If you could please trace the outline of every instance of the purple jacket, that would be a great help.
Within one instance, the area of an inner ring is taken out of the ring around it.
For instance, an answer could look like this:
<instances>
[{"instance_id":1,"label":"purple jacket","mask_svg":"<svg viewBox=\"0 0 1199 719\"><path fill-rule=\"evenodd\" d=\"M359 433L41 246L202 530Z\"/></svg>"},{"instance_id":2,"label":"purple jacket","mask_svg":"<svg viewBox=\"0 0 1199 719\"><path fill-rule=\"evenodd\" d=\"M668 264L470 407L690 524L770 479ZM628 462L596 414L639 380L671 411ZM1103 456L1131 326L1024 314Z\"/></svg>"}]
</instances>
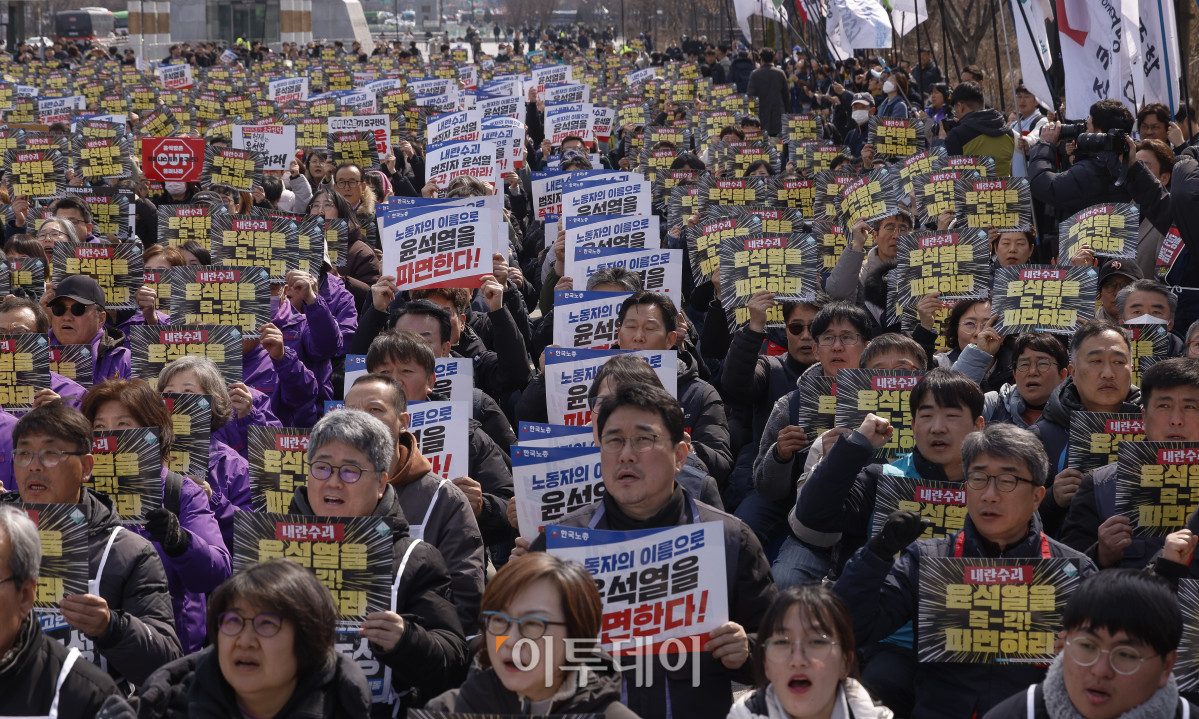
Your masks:
<instances>
[{"instance_id":1,"label":"purple jacket","mask_svg":"<svg viewBox=\"0 0 1199 719\"><path fill-rule=\"evenodd\" d=\"M270 411L281 423L277 426L311 427L319 417L319 410L324 406L317 403L318 386L315 374L300 361L295 350L285 346L284 356L277 362L272 360L266 350L259 344L243 356L243 380L251 389L268 395ZM240 444L229 443L244 454L244 438ZM259 399L255 396L255 407L259 405Z\"/></svg>"},{"instance_id":2,"label":"purple jacket","mask_svg":"<svg viewBox=\"0 0 1199 719\"><path fill-rule=\"evenodd\" d=\"M50 372L50 389L61 397L65 405L75 409L80 409L82 399L87 390L83 386L76 382L55 372Z\"/></svg>"},{"instance_id":3,"label":"purple jacket","mask_svg":"<svg viewBox=\"0 0 1199 719\"><path fill-rule=\"evenodd\" d=\"M131 359L130 350L124 346L125 337L120 331L105 325L90 342L93 352L93 384L99 384L105 380L114 378L129 379L131 375ZM55 345L62 344L55 338L52 328L48 333L50 344Z\"/></svg>"},{"instance_id":4,"label":"purple jacket","mask_svg":"<svg viewBox=\"0 0 1199 719\"><path fill-rule=\"evenodd\" d=\"M281 330L286 347L294 350L300 361L311 370L317 381L318 391L318 403L333 399L331 358L343 353L341 329L329 305L322 296L318 296L312 304L296 310L288 301L281 301L272 317L273 324Z\"/></svg>"},{"instance_id":5,"label":"purple jacket","mask_svg":"<svg viewBox=\"0 0 1199 719\"><path fill-rule=\"evenodd\" d=\"M123 345L129 348L131 339L131 327L146 324L144 314L139 310L133 313L127 320L118 326L118 330L124 334L124 338ZM156 310L156 315L160 325L170 324L170 314Z\"/></svg>"},{"instance_id":6,"label":"purple jacket","mask_svg":"<svg viewBox=\"0 0 1199 719\"><path fill-rule=\"evenodd\" d=\"M225 544L218 524L203 489L194 482L185 479L182 488L180 524L190 535L190 546L180 557L170 557L158 543L153 543L165 568L174 611L176 633L185 653L191 653L202 648L206 634L206 596L232 575L231 555ZM148 538L148 534L140 524L127 527ZM164 466L161 473L164 483L168 471Z\"/></svg>"},{"instance_id":7,"label":"purple jacket","mask_svg":"<svg viewBox=\"0 0 1199 719\"><path fill-rule=\"evenodd\" d=\"M6 491L17 491L18 487L14 478L12 456L13 451L12 430L18 419L7 412L0 411L0 482Z\"/></svg>"},{"instance_id":8,"label":"purple jacket","mask_svg":"<svg viewBox=\"0 0 1199 719\"><path fill-rule=\"evenodd\" d=\"M227 424L212 433L211 440L219 441L233 449L244 458L247 451L247 430L249 426L271 426L280 427L284 426L271 410L271 397L256 389L251 385L250 391L252 396L252 410L243 418L239 418L234 415ZM245 384L250 384L248 377Z\"/></svg>"},{"instance_id":9,"label":"purple jacket","mask_svg":"<svg viewBox=\"0 0 1199 719\"><path fill-rule=\"evenodd\" d=\"M339 328L341 343L341 348L335 356L342 356L347 352L353 341L358 325L358 316L354 296L347 290L343 279L337 276L326 272L320 287L320 297L324 299L335 318Z\"/></svg>"},{"instance_id":10,"label":"purple jacket","mask_svg":"<svg viewBox=\"0 0 1199 719\"><path fill-rule=\"evenodd\" d=\"M219 525L226 547L233 547L233 517L235 509L252 510L247 461L231 447L218 439L213 438L210 443L210 451L208 465L208 481L213 491L210 501L210 505Z\"/></svg>"}]
</instances>

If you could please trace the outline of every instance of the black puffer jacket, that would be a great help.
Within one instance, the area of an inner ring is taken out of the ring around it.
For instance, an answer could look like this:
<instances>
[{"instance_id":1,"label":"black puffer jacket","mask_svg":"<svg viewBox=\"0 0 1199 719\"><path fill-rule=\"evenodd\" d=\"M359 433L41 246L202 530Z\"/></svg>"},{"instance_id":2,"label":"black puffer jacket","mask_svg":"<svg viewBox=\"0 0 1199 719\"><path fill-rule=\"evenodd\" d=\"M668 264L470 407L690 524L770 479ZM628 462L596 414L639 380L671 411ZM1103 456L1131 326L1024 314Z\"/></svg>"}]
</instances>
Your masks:
<instances>
[{"instance_id":1,"label":"black puffer jacket","mask_svg":"<svg viewBox=\"0 0 1199 719\"><path fill-rule=\"evenodd\" d=\"M476 665L471 670L461 687L448 691L430 701L425 708L429 710L461 713L518 716L528 712L521 699L505 687L492 668L484 669ZM573 692L566 690L561 697L555 697L545 714L564 715L601 715L608 719L637 719L638 715L621 704L621 687L619 675L611 669L602 673L590 672L586 684L582 687L572 686Z\"/></svg>"},{"instance_id":2,"label":"black puffer jacket","mask_svg":"<svg viewBox=\"0 0 1199 719\"><path fill-rule=\"evenodd\" d=\"M0 703L0 716L46 716L55 697L56 684L68 651L60 642L52 640L43 633L37 621L31 613L22 623L13 647L0 658ZM111 678L96 666L80 658L74 664L64 681L59 696L58 719L92 719L108 697L119 693Z\"/></svg>"},{"instance_id":3,"label":"black puffer jacket","mask_svg":"<svg viewBox=\"0 0 1199 719\"><path fill-rule=\"evenodd\" d=\"M1062 172L1054 172L1057 162L1056 146L1041 141L1030 150L1027 170L1033 199L1054 207L1055 221L1053 226L1055 235L1057 226L1074 214L1093 205L1126 202L1130 202L1131 198L1127 188L1114 186L1116 175L1110 168L1110 159L1103 155L1078 157L1073 166ZM1058 258L1064 263L1070 258Z\"/></svg>"},{"instance_id":4,"label":"black puffer jacket","mask_svg":"<svg viewBox=\"0 0 1199 719\"><path fill-rule=\"evenodd\" d=\"M140 719L226 719L243 716L233 689L223 677L215 651L212 647L167 664L152 675L134 698ZM370 713L370 693L365 677L355 662L344 655L336 653L322 666L301 674L292 697L272 719L362 719Z\"/></svg>"}]
</instances>

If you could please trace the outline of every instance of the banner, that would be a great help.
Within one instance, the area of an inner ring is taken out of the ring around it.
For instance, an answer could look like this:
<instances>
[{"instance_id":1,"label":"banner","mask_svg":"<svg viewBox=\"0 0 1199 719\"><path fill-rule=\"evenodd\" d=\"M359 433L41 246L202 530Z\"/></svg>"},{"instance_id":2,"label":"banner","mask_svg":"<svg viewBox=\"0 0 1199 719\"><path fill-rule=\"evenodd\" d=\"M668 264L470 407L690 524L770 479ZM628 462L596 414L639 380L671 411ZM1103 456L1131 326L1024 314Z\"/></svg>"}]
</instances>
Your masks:
<instances>
[{"instance_id":1,"label":"banner","mask_svg":"<svg viewBox=\"0 0 1199 719\"><path fill-rule=\"evenodd\" d=\"M891 514L898 511L910 511L918 513L922 519L931 522L918 539L927 539L951 535L962 530L967 513L966 496L966 486L964 482L937 481L891 475L884 473L877 484L870 536L879 534Z\"/></svg>"},{"instance_id":2,"label":"banner","mask_svg":"<svg viewBox=\"0 0 1199 719\"><path fill-rule=\"evenodd\" d=\"M1053 64L1054 56L1047 29L1053 26L1053 0L1010 0L1015 33L1018 41L1019 56L1023 83L1043 106L1054 106L1054 96L1046 75Z\"/></svg>"},{"instance_id":3,"label":"banner","mask_svg":"<svg viewBox=\"0 0 1199 719\"><path fill-rule=\"evenodd\" d=\"M566 243L566 251L568 255L577 247L617 247L639 249L658 246L660 242L658 215L642 216L610 215L581 215L565 217Z\"/></svg>"},{"instance_id":4,"label":"banner","mask_svg":"<svg viewBox=\"0 0 1199 719\"><path fill-rule=\"evenodd\" d=\"M1140 442L1144 440L1144 424L1141 414L1110 413L1104 412L1071 411L1070 418L1067 466L1085 474L1117 461L1119 448L1123 442Z\"/></svg>"},{"instance_id":5,"label":"banner","mask_svg":"<svg viewBox=\"0 0 1199 719\"><path fill-rule=\"evenodd\" d=\"M909 400L910 392L926 373L922 371L894 370L842 369L837 372L836 426L857 429L869 414L873 414L890 422L894 430L891 440L875 452L875 456L889 458L913 451L915 444L912 423L914 414L911 410Z\"/></svg>"},{"instance_id":6,"label":"banner","mask_svg":"<svg viewBox=\"0 0 1199 719\"><path fill-rule=\"evenodd\" d=\"M491 274L492 230L500 224L495 211L476 207L453 207L448 209L417 213L405 212L400 220L381 229L380 235L385 273L394 275L400 289L416 289L434 287L479 287L483 276Z\"/></svg>"},{"instance_id":7,"label":"banner","mask_svg":"<svg viewBox=\"0 0 1199 719\"><path fill-rule=\"evenodd\" d=\"M109 498L124 524L142 524L150 510L162 506L163 488L162 471L163 463L160 453L158 428L143 428L108 430L94 430L92 448L93 466L90 476L91 489Z\"/></svg>"},{"instance_id":8,"label":"banner","mask_svg":"<svg viewBox=\"0 0 1199 719\"><path fill-rule=\"evenodd\" d=\"M105 309L133 309L137 307L132 294L142 285L143 271L141 247L132 243L76 243L61 241L55 243L52 257L53 281L56 285L71 275L87 275L96 280L105 292Z\"/></svg>"},{"instance_id":9,"label":"banner","mask_svg":"<svg viewBox=\"0 0 1199 719\"><path fill-rule=\"evenodd\" d=\"M257 152L212 146L206 146L205 151L205 160L200 180L203 188L226 187L238 192L248 193L260 185L263 171L263 157Z\"/></svg>"},{"instance_id":10,"label":"banner","mask_svg":"<svg viewBox=\"0 0 1199 719\"><path fill-rule=\"evenodd\" d=\"M828 16L826 23L826 40L834 56L842 59L853 55L853 49L879 49L892 47L892 24L886 8L874 0L829 0L827 8Z\"/></svg>"},{"instance_id":11,"label":"banner","mask_svg":"<svg viewBox=\"0 0 1199 719\"><path fill-rule=\"evenodd\" d=\"M986 231L993 228L999 232L1027 231L1032 229L1032 200L1028 178L965 179L958 180L955 191L956 210L955 225L959 227L977 228Z\"/></svg>"},{"instance_id":12,"label":"banner","mask_svg":"<svg viewBox=\"0 0 1199 719\"><path fill-rule=\"evenodd\" d=\"M756 235L722 240L720 248L721 302L726 314L730 332L747 326L750 320L748 304L750 298L757 292L768 291L775 295L776 304L767 311L767 327L783 327L785 323L783 302L810 302L815 300L820 288L816 270L820 249L815 238L809 234L791 234L782 236Z\"/></svg>"},{"instance_id":13,"label":"banner","mask_svg":"<svg viewBox=\"0 0 1199 719\"><path fill-rule=\"evenodd\" d=\"M474 382L474 368L473 359L466 357L445 357L435 359L435 373L436 377L433 392L455 402L473 402ZM347 379L347 388L351 383Z\"/></svg>"},{"instance_id":14,"label":"banner","mask_svg":"<svg viewBox=\"0 0 1199 719\"><path fill-rule=\"evenodd\" d=\"M1199 484L1199 442L1139 442L1121 442L1118 451L1115 502L1115 514L1129 517L1134 536L1165 537L1170 533L1183 528L1189 516L1199 505L1199 498L1191 487Z\"/></svg>"},{"instance_id":15,"label":"banner","mask_svg":"<svg viewBox=\"0 0 1199 719\"><path fill-rule=\"evenodd\" d=\"M210 217L210 243L213 259L222 266L261 267L269 270L271 282L283 283L288 269L297 267L299 247L298 226L294 220L264 218L253 215L239 215L220 213Z\"/></svg>"},{"instance_id":16,"label":"banner","mask_svg":"<svg viewBox=\"0 0 1199 719\"><path fill-rule=\"evenodd\" d=\"M895 301L898 305L914 311L921 298L932 292L940 292L942 300L986 299L990 293L990 251L986 230L972 229L954 232L918 231L901 236L898 241L897 294Z\"/></svg>"},{"instance_id":17,"label":"banner","mask_svg":"<svg viewBox=\"0 0 1199 719\"><path fill-rule=\"evenodd\" d=\"M205 160L205 143L204 138L177 137L149 138L142 138L141 148L142 168L147 179L164 182L200 182ZM164 208L168 206L159 206L160 213Z\"/></svg>"},{"instance_id":18,"label":"banner","mask_svg":"<svg viewBox=\"0 0 1199 719\"><path fill-rule=\"evenodd\" d=\"M263 170L287 171L296 153L296 129L295 125L279 124L270 124L266 125L234 125L232 138L234 148L254 151L261 155Z\"/></svg>"},{"instance_id":19,"label":"banner","mask_svg":"<svg viewBox=\"0 0 1199 719\"><path fill-rule=\"evenodd\" d=\"M1138 40L1144 74L1144 85L1141 100L1143 104L1162 103L1169 107L1172 118L1182 104L1183 96L1181 92L1180 79L1184 60L1179 51L1178 26L1175 15L1174 4L1168 0L1139 0L1139 31Z\"/></svg>"},{"instance_id":20,"label":"banner","mask_svg":"<svg viewBox=\"0 0 1199 719\"><path fill-rule=\"evenodd\" d=\"M545 351L545 373L547 416L551 423L575 426L587 425L591 420L592 411L587 399L588 392L598 369L610 358L627 351L617 350L572 349L557 347L547 347ZM655 371L667 392L677 396L677 354L675 350L644 350L631 353L645 360Z\"/></svg>"},{"instance_id":21,"label":"banner","mask_svg":"<svg viewBox=\"0 0 1199 719\"><path fill-rule=\"evenodd\" d=\"M588 447L595 446L593 439L593 432L591 426L574 426L527 422L521 421L518 425L518 442L521 447L555 448L562 447Z\"/></svg>"},{"instance_id":22,"label":"banner","mask_svg":"<svg viewBox=\"0 0 1199 719\"><path fill-rule=\"evenodd\" d=\"M471 417L472 404L460 401L425 401L408 403L409 421L408 430L414 437L422 455L431 462L434 473L447 478L469 475L468 458L470 439L469 421Z\"/></svg>"},{"instance_id":23,"label":"banner","mask_svg":"<svg viewBox=\"0 0 1199 719\"><path fill-rule=\"evenodd\" d=\"M290 508L296 486L302 486L308 483L308 466L307 456L310 428L286 428L258 426L254 425L247 428L247 455L251 493L251 503L254 512L285 513Z\"/></svg>"},{"instance_id":24,"label":"banner","mask_svg":"<svg viewBox=\"0 0 1199 719\"><path fill-rule=\"evenodd\" d=\"M592 349L608 349L617 343L617 320L622 303L633 294L629 292L587 291L554 291L553 331L554 344L562 347Z\"/></svg>"},{"instance_id":25,"label":"banner","mask_svg":"<svg viewBox=\"0 0 1199 719\"><path fill-rule=\"evenodd\" d=\"M519 529L521 536L533 542L547 524L553 524L567 514L600 500L605 493L601 473L600 448L595 446L548 448L531 447L523 445L511 447L512 468Z\"/></svg>"},{"instance_id":26,"label":"banner","mask_svg":"<svg viewBox=\"0 0 1199 719\"><path fill-rule=\"evenodd\" d=\"M129 339L134 375L145 379L153 389L157 389L158 376L166 365L184 356L200 356L211 360L221 372L222 379L228 384L242 381L243 374L242 349L242 332L236 327L225 325L132 325Z\"/></svg>"},{"instance_id":27,"label":"banner","mask_svg":"<svg viewBox=\"0 0 1199 719\"><path fill-rule=\"evenodd\" d=\"M1118 259L1135 261L1140 229L1140 213L1137 205L1125 203L1096 205L1076 213L1059 225L1059 262L1068 263L1077 252L1084 248L1092 249L1100 266L1109 259Z\"/></svg>"},{"instance_id":28,"label":"banner","mask_svg":"<svg viewBox=\"0 0 1199 719\"><path fill-rule=\"evenodd\" d=\"M1053 660L1055 639L1062 626L1062 614L1068 599L1080 582L1079 570L1072 560L1033 558L1007 559L979 558L945 558L924 556L919 560L919 603L917 617L918 659L922 663L1021 664L1048 664Z\"/></svg>"},{"instance_id":29,"label":"banner","mask_svg":"<svg viewBox=\"0 0 1199 719\"><path fill-rule=\"evenodd\" d=\"M1094 103L1108 98L1120 100L1135 114L1140 105L1144 76L1138 44L1138 20L1135 0L1056 0L1056 17L1063 67L1069 68L1065 89L1065 117L1084 117Z\"/></svg>"},{"instance_id":30,"label":"banner","mask_svg":"<svg viewBox=\"0 0 1199 719\"><path fill-rule=\"evenodd\" d=\"M727 574L723 524L709 521L664 529L622 532L549 526L546 531L547 551L563 559L582 563L593 576L603 600L603 617L600 642L611 655L626 653L620 647L634 642L641 645L632 651L646 651L645 645L654 645L653 652L698 652L707 639L708 633L728 620Z\"/></svg>"},{"instance_id":31,"label":"banner","mask_svg":"<svg viewBox=\"0 0 1199 719\"><path fill-rule=\"evenodd\" d=\"M187 266L176 268L173 281L179 283L173 287L170 305L171 324L222 324L239 328L246 337L257 337L261 325L270 321L270 280L266 268L258 267Z\"/></svg>"},{"instance_id":32,"label":"banner","mask_svg":"<svg viewBox=\"0 0 1199 719\"><path fill-rule=\"evenodd\" d=\"M566 276L583 286L591 275L604 267L615 266L641 274L643 290L665 293L676 299L676 305L681 302L682 282L682 250L645 249L641 250L612 247L583 247L576 250L573 256L568 255L565 262Z\"/></svg>"},{"instance_id":33,"label":"banner","mask_svg":"<svg viewBox=\"0 0 1199 719\"><path fill-rule=\"evenodd\" d=\"M1094 267L1060 267L1044 265L1022 265L1010 267L1000 267L995 272L992 293L992 313L1000 316L994 328L1001 336L1040 331L1058 334L1073 334L1080 320L1090 319L1094 313L1097 290L1097 273Z\"/></svg>"}]
</instances>

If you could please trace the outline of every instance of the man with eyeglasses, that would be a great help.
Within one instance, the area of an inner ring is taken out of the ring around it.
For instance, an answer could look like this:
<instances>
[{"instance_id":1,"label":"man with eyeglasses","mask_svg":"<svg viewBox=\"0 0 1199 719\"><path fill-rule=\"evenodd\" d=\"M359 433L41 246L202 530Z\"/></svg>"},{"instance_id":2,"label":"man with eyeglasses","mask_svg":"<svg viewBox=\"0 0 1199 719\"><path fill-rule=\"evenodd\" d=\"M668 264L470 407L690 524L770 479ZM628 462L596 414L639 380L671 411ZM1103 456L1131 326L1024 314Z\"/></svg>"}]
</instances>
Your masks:
<instances>
[{"instance_id":1,"label":"man with eyeglasses","mask_svg":"<svg viewBox=\"0 0 1199 719\"><path fill-rule=\"evenodd\" d=\"M343 163L337 167L334 173L333 183L336 190L350 205L356 213L363 214L359 211L364 199L364 181L362 169L358 165L351 163ZM374 214L373 202L371 207L363 208L367 214Z\"/></svg>"},{"instance_id":2,"label":"man with eyeglasses","mask_svg":"<svg viewBox=\"0 0 1199 719\"><path fill-rule=\"evenodd\" d=\"M49 340L52 345L79 344L90 344L92 349L93 385L114 378L129 379L131 371L131 352L124 344L124 334L106 324L104 291L96 280L85 275L69 275L52 290L47 290L40 301L51 313Z\"/></svg>"},{"instance_id":3,"label":"man with eyeglasses","mask_svg":"<svg viewBox=\"0 0 1199 719\"><path fill-rule=\"evenodd\" d=\"M1173 673L1184 625L1176 596L1167 582L1142 572L1124 569L1103 572L1082 582L1068 600L1063 616L1065 629L1064 649L1053 661L1044 680L1023 689L988 712L983 719L1022 719L1029 717L1052 719L1163 719L1199 716L1199 707L1180 695Z\"/></svg>"},{"instance_id":4,"label":"man with eyeglasses","mask_svg":"<svg viewBox=\"0 0 1199 719\"><path fill-rule=\"evenodd\" d=\"M1050 464L1038 439L1026 430L1000 424L970 434L961 442L959 470L965 481L967 514L962 531L939 538L918 540L924 529L919 513L903 510L890 515L880 531L848 561L834 588L850 607L859 648L882 642L916 618L922 557L1071 558L1084 579L1097 571L1088 557L1045 536L1036 509L1045 494ZM1016 691L1044 678L1044 670L1033 665L920 663L915 670L915 707L911 716L933 719L956 719L981 716Z\"/></svg>"},{"instance_id":5,"label":"man with eyeglasses","mask_svg":"<svg viewBox=\"0 0 1199 719\"><path fill-rule=\"evenodd\" d=\"M57 199L51 203L49 208L54 218L70 222L81 242L97 242L101 240L93 235L92 213L86 202L76 196L65 196ZM5 229L7 237L27 233L27 221L29 209L29 198L24 196L16 196L12 202L13 218L7 222Z\"/></svg>"},{"instance_id":6,"label":"man with eyeglasses","mask_svg":"<svg viewBox=\"0 0 1199 719\"><path fill-rule=\"evenodd\" d=\"M693 499L676 483L675 476L684 466L689 448L684 436L684 416L678 400L660 388L630 384L600 403L594 425L595 440L601 449L601 472L605 489L604 499L565 516L557 525L619 531L658 529L703 522L722 522L724 529L729 621L713 630L703 652L669 658L670 671L660 664L654 667L654 680L650 686L636 686L630 671L622 674L627 707L642 717L661 716L669 701L674 717L725 716L732 704L732 681L748 683L751 672L749 635L757 631L759 620L777 594L766 559L753 532L740 520ZM545 551L545 532L533 541L530 551ZM693 661L700 661L698 686L691 683Z\"/></svg>"},{"instance_id":7,"label":"man with eyeglasses","mask_svg":"<svg viewBox=\"0 0 1199 719\"><path fill-rule=\"evenodd\" d=\"M898 250L898 238L911 231L913 223L910 212L902 207L899 213L870 223L859 220L851 230L851 244L844 249L835 266L825 283L825 290L832 299L847 301L860 307L865 307L865 281L884 264L895 261ZM874 246L866 251L866 242L869 236L873 236ZM881 320L883 308L875 308L875 320ZM882 321L877 321L878 326L882 326Z\"/></svg>"},{"instance_id":8,"label":"man with eyeglasses","mask_svg":"<svg viewBox=\"0 0 1199 719\"><path fill-rule=\"evenodd\" d=\"M1062 542L1088 555L1101 568L1115 567L1144 568L1163 547L1162 537L1134 536L1129 518L1115 512L1117 463L1111 463L1083 476L1076 470L1067 470L1078 474L1081 478L1062 524L1060 538ZM1184 358L1161 360L1143 373L1140 400L1146 442L1181 441L1199 441L1199 366L1194 361Z\"/></svg>"},{"instance_id":9,"label":"man with eyeglasses","mask_svg":"<svg viewBox=\"0 0 1199 719\"><path fill-rule=\"evenodd\" d=\"M1165 285L1154 279L1139 279L1120 289L1116 297L1116 304L1121 323L1127 325L1157 325L1164 326L1168 342L1167 357L1180 357L1186 355L1186 347L1181 337L1172 332L1178 305L1178 297Z\"/></svg>"},{"instance_id":10,"label":"man with eyeglasses","mask_svg":"<svg viewBox=\"0 0 1199 719\"><path fill-rule=\"evenodd\" d=\"M174 613L163 566L156 549L146 538L124 529L111 499L86 486L93 468L91 423L80 413L58 401L30 410L12 429L14 473L18 491L0 494L0 504L72 504L79 510L88 529L88 593L66 596L61 603L62 618L68 626L51 631L53 637L84 649L85 659L104 667L119 685L127 681L137 686L164 664L183 655L174 627Z\"/></svg>"},{"instance_id":11,"label":"man with eyeglasses","mask_svg":"<svg viewBox=\"0 0 1199 719\"><path fill-rule=\"evenodd\" d=\"M1079 411L1136 413L1141 411L1141 392L1132 382L1131 361L1131 340L1125 328L1100 320L1093 320L1083 325L1073 336L1070 356L1069 375L1051 394L1042 414L1030 429L1041 439L1051 463L1050 497L1041 506L1039 511L1047 533L1057 536L1068 508L1083 479L1081 471L1065 466L1071 412Z\"/></svg>"},{"instance_id":12,"label":"man with eyeglasses","mask_svg":"<svg viewBox=\"0 0 1199 719\"><path fill-rule=\"evenodd\" d=\"M384 422L358 410L341 410L326 415L312 428L308 446L309 484L297 487L288 513L324 517L377 517L390 528L393 545L392 574L400 573L392 585L391 608L367 614L358 634L369 641L374 659L393 669L392 688L399 694L402 712L461 683L467 667L466 644L452 599L449 575L442 557L433 545L409 536L409 527L394 489L387 480L396 444Z\"/></svg>"},{"instance_id":13,"label":"man with eyeglasses","mask_svg":"<svg viewBox=\"0 0 1199 719\"><path fill-rule=\"evenodd\" d=\"M1025 333L1016 338L1012 347L1013 365L1013 383L1006 384L998 390L986 392L983 416L986 423L1009 423L1028 430L1040 417L1049 398L1058 385L1067 378L1069 359L1065 348L1057 336L1044 333Z\"/></svg>"}]
</instances>

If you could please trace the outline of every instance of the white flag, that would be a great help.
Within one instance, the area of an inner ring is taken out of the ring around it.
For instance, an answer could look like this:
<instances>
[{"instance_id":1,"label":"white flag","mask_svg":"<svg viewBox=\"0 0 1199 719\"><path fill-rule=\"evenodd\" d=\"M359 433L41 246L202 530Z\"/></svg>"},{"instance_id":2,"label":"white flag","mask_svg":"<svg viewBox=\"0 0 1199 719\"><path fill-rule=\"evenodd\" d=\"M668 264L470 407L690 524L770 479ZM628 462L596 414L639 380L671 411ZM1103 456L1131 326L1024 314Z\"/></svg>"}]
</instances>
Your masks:
<instances>
[{"instance_id":1,"label":"white flag","mask_svg":"<svg viewBox=\"0 0 1199 719\"><path fill-rule=\"evenodd\" d=\"M831 0L829 7L829 35L837 34L839 39L834 41L839 48L862 49L892 48L892 30L891 19L883 5L875 0Z\"/></svg>"},{"instance_id":2,"label":"white flag","mask_svg":"<svg viewBox=\"0 0 1199 719\"><path fill-rule=\"evenodd\" d=\"M1052 66L1053 58L1048 35L1047 20L1051 15L1049 0L1010 0L1018 44L1023 83L1042 104L1051 105L1053 96L1045 74Z\"/></svg>"},{"instance_id":3,"label":"white flag","mask_svg":"<svg viewBox=\"0 0 1199 719\"><path fill-rule=\"evenodd\" d=\"M1058 24L1062 57L1065 70L1065 99L1067 118L1084 118L1093 103L1105 99L1120 99L1135 113L1141 72L1136 44L1138 33L1135 11L1130 15L1127 11L1136 0L1058 0Z\"/></svg>"},{"instance_id":4,"label":"white flag","mask_svg":"<svg viewBox=\"0 0 1199 719\"><path fill-rule=\"evenodd\" d=\"M775 0L733 0L737 19L739 26L746 38L752 38L751 30L749 22L750 17L756 15L773 20L784 25L788 25L788 12L781 2L776 4Z\"/></svg>"},{"instance_id":5,"label":"white flag","mask_svg":"<svg viewBox=\"0 0 1199 719\"><path fill-rule=\"evenodd\" d=\"M1180 78L1182 62L1179 52L1178 36L1173 4L1170 0L1140 0L1140 22L1139 35L1142 67L1144 74L1144 91L1142 99L1144 103L1160 102L1169 106L1172 117L1181 103Z\"/></svg>"},{"instance_id":6,"label":"white flag","mask_svg":"<svg viewBox=\"0 0 1199 719\"><path fill-rule=\"evenodd\" d=\"M925 0L893 0L891 6L892 10L891 15L893 25L898 35L902 37L916 28L919 23L928 19L928 13Z\"/></svg>"}]
</instances>

